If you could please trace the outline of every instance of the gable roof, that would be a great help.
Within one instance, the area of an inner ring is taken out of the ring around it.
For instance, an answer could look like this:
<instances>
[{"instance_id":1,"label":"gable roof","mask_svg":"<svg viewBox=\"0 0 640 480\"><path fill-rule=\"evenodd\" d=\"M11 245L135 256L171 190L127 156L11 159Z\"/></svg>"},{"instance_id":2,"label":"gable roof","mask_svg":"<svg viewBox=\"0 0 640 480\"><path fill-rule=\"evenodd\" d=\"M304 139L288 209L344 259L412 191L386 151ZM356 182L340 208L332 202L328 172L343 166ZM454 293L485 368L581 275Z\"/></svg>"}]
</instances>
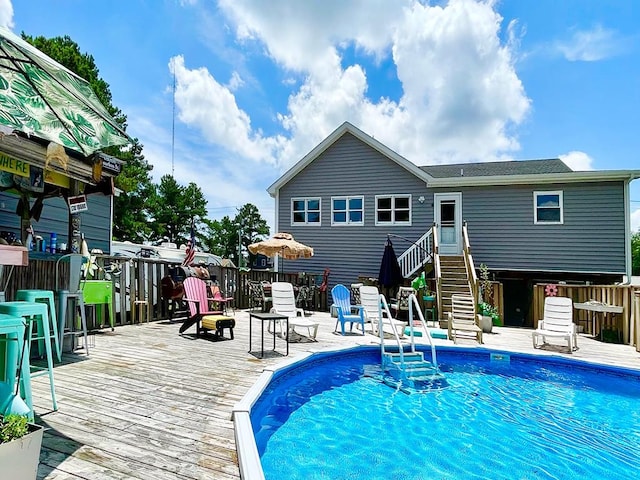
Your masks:
<instances>
[{"instance_id":1,"label":"gable roof","mask_svg":"<svg viewBox=\"0 0 640 480\"><path fill-rule=\"evenodd\" d=\"M428 173L423 171L413 163L400 155L374 138L368 135L350 123L346 121L335 130L318 145L288 170L277 180L266 189L271 196L275 196L276 192L298 174L345 134L349 133L367 145L376 150L385 156L427 183L433 179Z\"/></svg>"},{"instance_id":2,"label":"gable roof","mask_svg":"<svg viewBox=\"0 0 640 480\"><path fill-rule=\"evenodd\" d=\"M419 167L374 138L368 135L350 123L346 121L266 189L273 198L278 191L344 135L349 133L367 145L376 150L425 182L427 187L451 187L505 185L537 183L541 184L609 181L629 181L640 178L640 170L608 170L574 171L558 159L527 160L436 165Z\"/></svg>"},{"instance_id":3,"label":"gable roof","mask_svg":"<svg viewBox=\"0 0 640 480\"><path fill-rule=\"evenodd\" d=\"M542 160L508 161L456 164L449 164L422 166L419 168L435 178L469 177L511 175L524 175L566 173L573 171L562 160L556 159L546 159Z\"/></svg>"}]
</instances>

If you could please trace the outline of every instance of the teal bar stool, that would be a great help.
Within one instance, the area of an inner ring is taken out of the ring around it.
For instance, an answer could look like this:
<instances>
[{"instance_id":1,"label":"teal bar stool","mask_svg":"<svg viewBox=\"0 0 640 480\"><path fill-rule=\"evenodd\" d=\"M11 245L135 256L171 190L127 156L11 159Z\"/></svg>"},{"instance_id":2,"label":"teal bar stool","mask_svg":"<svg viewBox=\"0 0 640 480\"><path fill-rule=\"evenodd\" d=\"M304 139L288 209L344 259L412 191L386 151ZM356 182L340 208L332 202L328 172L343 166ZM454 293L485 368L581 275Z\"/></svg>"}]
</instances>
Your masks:
<instances>
[{"instance_id":1,"label":"teal bar stool","mask_svg":"<svg viewBox=\"0 0 640 480\"><path fill-rule=\"evenodd\" d=\"M428 323L430 318L435 328L437 321L437 309L435 299L436 301L436 296L427 295L423 295L423 299L425 307L424 314L425 323L429 324Z\"/></svg>"},{"instance_id":2,"label":"teal bar stool","mask_svg":"<svg viewBox=\"0 0 640 480\"><path fill-rule=\"evenodd\" d=\"M49 337L54 340L56 355L59 363L61 360L62 349L59 341L56 309L53 291L43 290L18 290L16 293L16 301L37 302L42 302L48 305L51 330ZM38 347L38 351L42 356L45 339L39 340Z\"/></svg>"},{"instance_id":3,"label":"teal bar stool","mask_svg":"<svg viewBox=\"0 0 640 480\"><path fill-rule=\"evenodd\" d=\"M18 367L23 372L29 372L29 358L27 346L24 342L26 325L23 318L4 314L0 314L0 375L2 375L0 401L0 416L10 407L11 399L15 393ZM32 422L34 418L31 389L30 376L21 374L20 387L21 395L29 409L28 417Z\"/></svg>"},{"instance_id":4,"label":"teal bar stool","mask_svg":"<svg viewBox=\"0 0 640 480\"><path fill-rule=\"evenodd\" d=\"M45 339L44 344L46 355L47 367L42 367L32 366L27 370L31 375L22 375L22 378L39 376L48 373L53 409L55 412L57 409L57 403L55 393L55 388L53 370L53 358L51 350L51 343L48 337L41 337L41 332L50 334L50 330L48 308L46 304L39 302L10 301L0 303L0 313L22 318L26 321L29 332L26 336L28 340L24 349L27 360L28 362L31 342L36 340ZM31 396L30 387L30 381L28 386L29 392L26 391L27 385L22 381L26 396ZM34 334L33 323L37 323L36 324L38 334ZM28 404L31 409L33 407Z\"/></svg>"}]
</instances>

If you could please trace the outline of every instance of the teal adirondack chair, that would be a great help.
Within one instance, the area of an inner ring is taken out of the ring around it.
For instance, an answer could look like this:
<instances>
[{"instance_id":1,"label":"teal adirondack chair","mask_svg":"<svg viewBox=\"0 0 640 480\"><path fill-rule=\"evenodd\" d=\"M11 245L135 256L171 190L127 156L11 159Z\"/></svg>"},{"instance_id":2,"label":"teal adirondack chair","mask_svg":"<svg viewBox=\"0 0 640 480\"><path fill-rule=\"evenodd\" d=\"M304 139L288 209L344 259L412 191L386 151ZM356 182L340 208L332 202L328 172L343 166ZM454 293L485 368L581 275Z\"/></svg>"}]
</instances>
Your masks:
<instances>
[{"instance_id":1,"label":"teal adirondack chair","mask_svg":"<svg viewBox=\"0 0 640 480\"><path fill-rule=\"evenodd\" d=\"M363 336L365 333L365 329L364 324L365 320L364 315L364 308L360 305L350 305L350 291L344 285L338 284L331 291L334 307L336 308L338 317L334 331L337 330L338 322L340 323L342 335L345 335L345 323L351 323L350 331L352 331L354 323L359 323L361 326ZM357 313L351 313L356 310L357 310Z\"/></svg>"}]
</instances>

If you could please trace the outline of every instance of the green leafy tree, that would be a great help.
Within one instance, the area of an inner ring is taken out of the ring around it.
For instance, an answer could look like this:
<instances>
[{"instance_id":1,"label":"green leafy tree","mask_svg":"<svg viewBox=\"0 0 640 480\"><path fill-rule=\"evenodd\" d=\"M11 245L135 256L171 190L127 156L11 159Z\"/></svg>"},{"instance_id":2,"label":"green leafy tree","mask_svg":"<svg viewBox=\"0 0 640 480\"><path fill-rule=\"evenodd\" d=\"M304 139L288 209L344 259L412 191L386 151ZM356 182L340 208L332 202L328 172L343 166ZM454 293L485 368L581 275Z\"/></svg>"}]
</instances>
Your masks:
<instances>
[{"instance_id":1,"label":"green leafy tree","mask_svg":"<svg viewBox=\"0 0 640 480\"><path fill-rule=\"evenodd\" d=\"M148 216L149 206L147 202L153 189L152 179L150 173L153 167L142 156L142 145L135 138L132 146L124 148L116 146L103 149L104 153L125 161L123 171L115 178L115 186L122 192L114 199L114 223L113 230L114 238L121 240L141 241L148 239L152 232L148 225ZM22 33L23 38L50 57L89 82L95 94L122 129L126 131L126 115L118 108L112 104L112 95L108 84L102 79L92 56L81 52L79 47L69 36L50 38L29 36Z\"/></svg>"},{"instance_id":2,"label":"green leafy tree","mask_svg":"<svg viewBox=\"0 0 640 480\"><path fill-rule=\"evenodd\" d=\"M208 219L204 220L203 241L202 245L204 249L222 257L232 259L238 266L238 228L228 216L224 216L221 220L212 220Z\"/></svg>"},{"instance_id":3,"label":"green leafy tree","mask_svg":"<svg viewBox=\"0 0 640 480\"><path fill-rule=\"evenodd\" d=\"M632 251L632 275L640 275L640 230L633 234L632 235L631 239Z\"/></svg>"},{"instance_id":4,"label":"green leafy tree","mask_svg":"<svg viewBox=\"0 0 640 480\"><path fill-rule=\"evenodd\" d=\"M223 217L220 221L214 220L205 221L206 231L204 242L210 251L225 258L231 258L237 266L246 265L245 259L240 260L238 252L240 243L241 256L247 255L250 263L255 256L250 253L247 248L249 244L262 240L269 235L269 228L267 223L261 216L256 206L249 203L241 207L233 219L227 216Z\"/></svg>"},{"instance_id":5,"label":"green leafy tree","mask_svg":"<svg viewBox=\"0 0 640 480\"><path fill-rule=\"evenodd\" d=\"M152 195L150 200L152 223L151 229L155 238L161 238L166 237L170 242L185 243L190 237L191 226L193 223L198 239L202 240L201 226L205 221L207 213L206 207L207 203L201 190L194 182L185 187L179 185L172 175L164 175Z\"/></svg>"},{"instance_id":6,"label":"green leafy tree","mask_svg":"<svg viewBox=\"0 0 640 480\"><path fill-rule=\"evenodd\" d=\"M240 208L234 219L234 223L240 231L241 244L243 248L248 254L249 265L254 260L255 255L248 251L248 245L264 239L268 236L270 231L267 222L261 216L257 207L249 202ZM236 230L236 236L237 234L238 230Z\"/></svg>"}]
</instances>

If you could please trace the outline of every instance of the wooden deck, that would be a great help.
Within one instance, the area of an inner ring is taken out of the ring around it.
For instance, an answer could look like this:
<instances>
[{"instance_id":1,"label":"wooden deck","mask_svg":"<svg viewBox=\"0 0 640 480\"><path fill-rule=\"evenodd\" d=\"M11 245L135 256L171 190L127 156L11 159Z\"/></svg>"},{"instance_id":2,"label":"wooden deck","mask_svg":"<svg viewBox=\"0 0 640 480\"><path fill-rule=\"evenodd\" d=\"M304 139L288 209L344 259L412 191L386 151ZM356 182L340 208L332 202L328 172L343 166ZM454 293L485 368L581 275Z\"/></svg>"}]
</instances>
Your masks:
<instances>
[{"instance_id":1,"label":"wooden deck","mask_svg":"<svg viewBox=\"0 0 640 480\"><path fill-rule=\"evenodd\" d=\"M148 480L199 479L234 480L240 478L231 415L233 405L240 400L265 367L277 364L281 358L258 360L247 352L249 344L248 313L237 311L236 316L235 340L216 342L177 335L179 324L166 321L117 327L114 332L106 330L93 336L95 345L87 358L82 353L66 355L54 371L59 411L52 412L47 377L33 379L35 409L38 422L46 427L38 479L143 479ZM632 346L603 343L581 335L578 341L579 349L571 357L636 368L640 367L640 355ZM333 334L334 322L327 313L313 313L320 323L317 343L290 343L290 356L306 351L344 345L377 343L372 334L344 337ZM494 328L494 333L484 335L485 347L533 353L530 329ZM558 355L556 349L534 350L543 355ZM475 344L471 341L463 341L464 346Z\"/></svg>"}]
</instances>

